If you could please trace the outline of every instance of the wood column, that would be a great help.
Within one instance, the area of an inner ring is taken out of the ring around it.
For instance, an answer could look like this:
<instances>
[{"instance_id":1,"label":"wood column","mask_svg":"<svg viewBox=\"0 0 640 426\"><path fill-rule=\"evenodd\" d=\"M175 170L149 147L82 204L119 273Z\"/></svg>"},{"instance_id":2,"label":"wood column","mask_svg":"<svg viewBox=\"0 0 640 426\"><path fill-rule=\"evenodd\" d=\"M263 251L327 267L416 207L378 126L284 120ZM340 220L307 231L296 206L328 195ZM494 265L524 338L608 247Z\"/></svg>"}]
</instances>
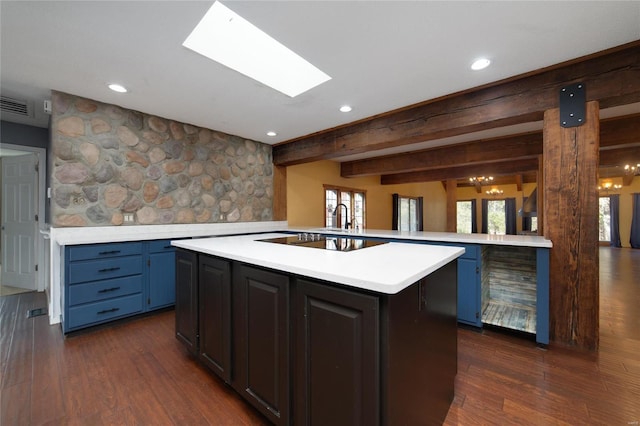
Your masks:
<instances>
[{"instance_id":1,"label":"wood column","mask_svg":"<svg viewBox=\"0 0 640 426\"><path fill-rule=\"evenodd\" d=\"M273 220L278 221L283 221L287 220L287 170L285 166L278 166L274 164L273 169L274 174L273 177Z\"/></svg>"},{"instance_id":2,"label":"wood column","mask_svg":"<svg viewBox=\"0 0 640 426\"><path fill-rule=\"evenodd\" d=\"M544 230L544 194L545 190L544 177L544 158L541 154L538 158L537 185L537 203L536 207L537 215L537 224L538 228L537 232L539 236L545 235Z\"/></svg>"},{"instance_id":3,"label":"wood column","mask_svg":"<svg viewBox=\"0 0 640 426\"><path fill-rule=\"evenodd\" d=\"M457 232L457 179L450 179L446 181L447 210L446 232Z\"/></svg>"},{"instance_id":4,"label":"wood column","mask_svg":"<svg viewBox=\"0 0 640 426\"><path fill-rule=\"evenodd\" d=\"M552 241L553 247L550 252L549 290L550 340L554 343L590 350L597 350L599 335L599 291L598 204L597 181L599 154L599 106L597 101L587 102L585 123L578 127L566 128L560 127L560 109L547 110L544 115L543 146L544 169L543 178L544 190L543 207L544 235Z\"/></svg>"}]
</instances>

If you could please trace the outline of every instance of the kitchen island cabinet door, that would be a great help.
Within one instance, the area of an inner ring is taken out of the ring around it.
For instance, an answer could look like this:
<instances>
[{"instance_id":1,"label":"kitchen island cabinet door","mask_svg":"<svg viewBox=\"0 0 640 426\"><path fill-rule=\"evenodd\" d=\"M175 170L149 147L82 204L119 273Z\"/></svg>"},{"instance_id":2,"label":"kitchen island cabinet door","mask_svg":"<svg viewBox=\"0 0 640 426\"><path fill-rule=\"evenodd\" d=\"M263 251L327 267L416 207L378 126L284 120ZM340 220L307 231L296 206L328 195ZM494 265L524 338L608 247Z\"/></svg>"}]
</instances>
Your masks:
<instances>
[{"instance_id":1,"label":"kitchen island cabinet door","mask_svg":"<svg viewBox=\"0 0 640 426\"><path fill-rule=\"evenodd\" d=\"M305 425L379 425L380 418L379 298L374 296L341 289L305 280L299 279L297 283L295 309L296 348L295 409L296 424Z\"/></svg>"},{"instance_id":2,"label":"kitchen island cabinet door","mask_svg":"<svg viewBox=\"0 0 640 426\"><path fill-rule=\"evenodd\" d=\"M178 249L175 254L176 260L175 292L176 296L175 307L175 316L176 338L184 344L193 354L197 354L198 342L198 255L194 252Z\"/></svg>"},{"instance_id":3,"label":"kitchen island cabinet door","mask_svg":"<svg viewBox=\"0 0 640 426\"><path fill-rule=\"evenodd\" d=\"M234 262L234 285L233 292L234 306L234 372L233 387L272 422L278 425L286 425L290 423L290 348L290 278L286 275Z\"/></svg>"},{"instance_id":4,"label":"kitchen island cabinet door","mask_svg":"<svg viewBox=\"0 0 640 426\"><path fill-rule=\"evenodd\" d=\"M199 325L199 357L205 365L226 382L231 383L232 366L231 361L231 263L222 259L200 255L199 260L198 317Z\"/></svg>"}]
</instances>

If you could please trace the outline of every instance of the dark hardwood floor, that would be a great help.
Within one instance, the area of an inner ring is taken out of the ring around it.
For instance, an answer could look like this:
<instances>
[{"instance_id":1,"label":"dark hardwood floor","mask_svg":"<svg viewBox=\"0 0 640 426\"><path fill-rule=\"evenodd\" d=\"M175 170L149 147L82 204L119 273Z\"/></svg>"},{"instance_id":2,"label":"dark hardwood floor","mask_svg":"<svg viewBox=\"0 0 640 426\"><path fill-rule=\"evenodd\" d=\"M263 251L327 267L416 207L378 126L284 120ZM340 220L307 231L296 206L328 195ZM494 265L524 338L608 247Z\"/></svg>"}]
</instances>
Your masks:
<instances>
[{"instance_id":1,"label":"dark hardwood floor","mask_svg":"<svg viewBox=\"0 0 640 426\"><path fill-rule=\"evenodd\" d=\"M168 311L63 339L60 326L49 326L46 316L27 318L27 310L47 306L42 292L0 297L0 425L41 425L48 424L109 425L120 424L167 425L261 425L267 422L231 390L192 359L174 337L174 312ZM637 425L640 420L640 263L640 250L601 248L600 253L600 347L599 353L584 353L553 346L546 350L537 348L534 341L494 331L478 332L461 328L458 332L459 353L456 395L446 420L445 425L565 424L576 425Z\"/></svg>"}]
</instances>

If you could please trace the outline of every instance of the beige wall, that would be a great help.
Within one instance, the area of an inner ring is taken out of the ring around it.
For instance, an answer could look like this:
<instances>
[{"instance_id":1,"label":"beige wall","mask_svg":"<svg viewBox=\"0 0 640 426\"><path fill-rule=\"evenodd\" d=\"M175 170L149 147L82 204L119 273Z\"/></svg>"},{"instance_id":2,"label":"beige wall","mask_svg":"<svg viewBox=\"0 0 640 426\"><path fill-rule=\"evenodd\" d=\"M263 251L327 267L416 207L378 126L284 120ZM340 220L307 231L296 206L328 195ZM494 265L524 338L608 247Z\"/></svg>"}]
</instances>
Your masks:
<instances>
[{"instance_id":1,"label":"beige wall","mask_svg":"<svg viewBox=\"0 0 640 426\"><path fill-rule=\"evenodd\" d=\"M365 190L367 195L366 218L366 227L370 229L391 229L392 215L392 193L398 193L405 196L424 196L424 231L444 231L446 227L446 194L441 183L437 182L395 185L380 185L379 175L359 178L341 178L340 173L340 164L332 161L317 162L287 167L287 219L289 224L293 226L324 226L324 184L344 187Z\"/></svg>"},{"instance_id":2,"label":"beige wall","mask_svg":"<svg viewBox=\"0 0 640 426\"><path fill-rule=\"evenodd\" d=\"M441 182L394 185L379 185L379 175L359 178L344 178L340 176L340 164L330 160L287 167L287 220L291 226L324 226L324 195L323 184L359 189L367 191L367 227L371 229L391 229L391 194L396 193L407 196L424 196L424 231L446 231L446 193ZM636 176L631 186L624 187L619 191L620 195L620 234L623 247L630 247L629 243L632 207L631 193L640 193L640 176ZM529 196L536 187L535 183L523 184L522 191L517 191L516 184L495 186L505 192L499 198L516 197L516 210L522 209L523 197ZM477 214L478 232L481 228L481 198L492 198L484 193L478 194L474 187L460 187L457 191L458 200L477 199ZM522 231L522 220L518 216L517 225L518 232ZM612 179L613 183L622 183L620 179Z\"/></svg>"}]
</instances>

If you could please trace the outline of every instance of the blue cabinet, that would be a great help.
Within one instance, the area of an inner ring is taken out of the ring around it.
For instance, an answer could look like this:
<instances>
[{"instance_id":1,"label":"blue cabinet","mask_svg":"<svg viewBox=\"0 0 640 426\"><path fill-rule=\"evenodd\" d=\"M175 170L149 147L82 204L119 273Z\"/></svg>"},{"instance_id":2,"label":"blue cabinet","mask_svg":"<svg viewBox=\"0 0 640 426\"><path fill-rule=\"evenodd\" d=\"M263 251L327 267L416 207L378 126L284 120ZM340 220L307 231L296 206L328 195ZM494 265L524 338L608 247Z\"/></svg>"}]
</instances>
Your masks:
<instances>
[{"instance_id":1,"label":"blue cabinet","mask_svg":"<svg viewBox=\"0 0 640 426\"><path fill-rule=\"evenodd\" d=\"M63 306L62 326L65 333L172 305L175 301L175 252L168 239L148 242L127 242L68 246L65 250L65 275L62 299Z\"/></svg>"},{"instance_id":2,"label":"blue cabinet","mask_svg":"<svg viewBox=\"0 0 640 426\"><path fill-rule=\"evenodd\" d=\"M173 305L175 302L175 248L171 246L169 240L157 240L148 243L149 251L147 264L149 272L149 280L147 304L148 310L151 310Z\"/></svg>"}]
</instances>

